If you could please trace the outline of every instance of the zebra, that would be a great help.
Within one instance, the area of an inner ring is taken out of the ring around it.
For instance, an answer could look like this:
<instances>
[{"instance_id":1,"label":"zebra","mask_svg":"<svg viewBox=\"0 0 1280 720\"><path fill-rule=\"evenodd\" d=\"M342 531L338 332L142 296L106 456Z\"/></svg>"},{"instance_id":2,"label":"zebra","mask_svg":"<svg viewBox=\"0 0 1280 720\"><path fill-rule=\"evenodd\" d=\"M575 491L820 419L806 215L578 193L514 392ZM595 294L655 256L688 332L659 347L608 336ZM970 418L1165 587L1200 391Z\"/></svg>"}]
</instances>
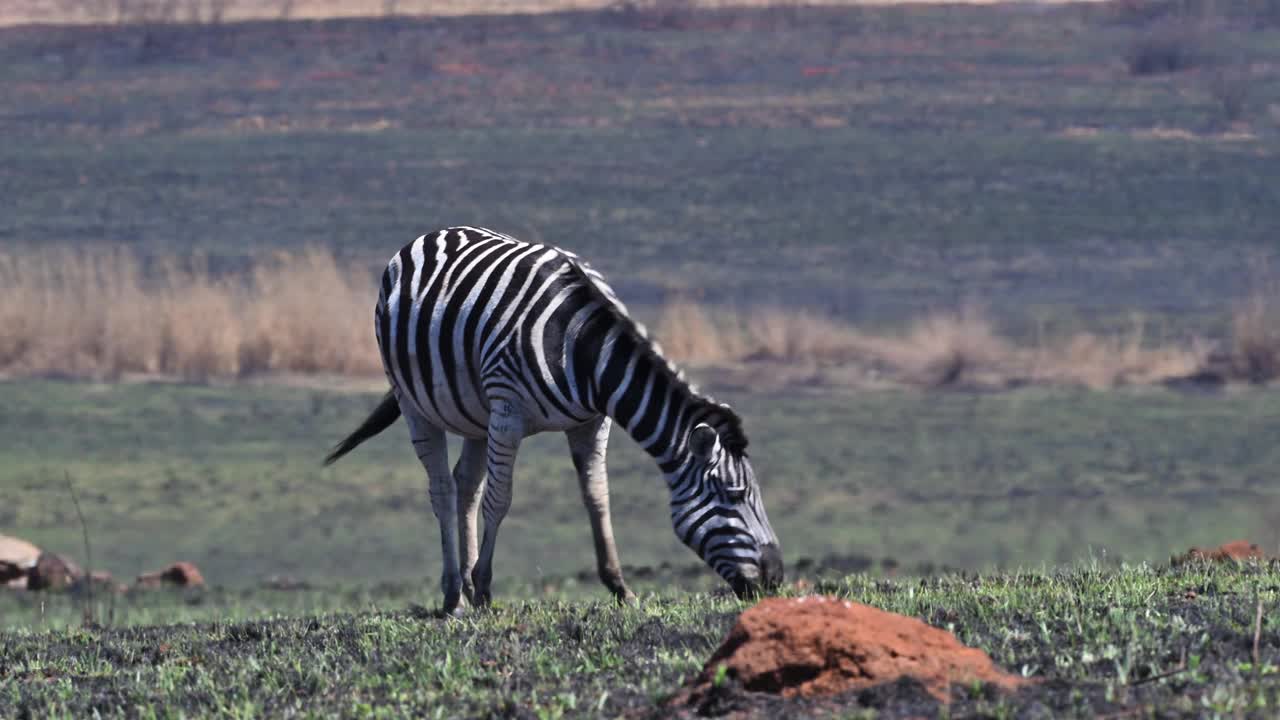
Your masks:
<instances>
[{"instance_id":1,"label":"zebra","mask_svg":"<svg viewBox=\"0 0 1280 720\"><path fill-rule=\"evenodd\" d=\"M431 507L439 525L443 562L442 584L444 613L461 614L464 602L476 608L491 603L492 564L498 530L511 504L513 467L522 438L539 432L564 431L591 524L599 578L620 603L637 601L624 580L613 535L605 460L610 427L618 423L657 463L669 487L671 519L677 537L700 556L742 598L782 582L783 564L779 543L765 513L760 488L747 455L748 440L736 411L697 391L632 317L602 275L569 251L549 245L527 243L485 228L459 226L420 236L392 257L384 273L374 315L376 336L390 390L367 419L325 458L327 466L404 416L415 451L428 476ZM445 433L463 437L460 457L450 473ZM477 549L477 511L485 517L483 536Z\"/></svg>"}]
</instances>

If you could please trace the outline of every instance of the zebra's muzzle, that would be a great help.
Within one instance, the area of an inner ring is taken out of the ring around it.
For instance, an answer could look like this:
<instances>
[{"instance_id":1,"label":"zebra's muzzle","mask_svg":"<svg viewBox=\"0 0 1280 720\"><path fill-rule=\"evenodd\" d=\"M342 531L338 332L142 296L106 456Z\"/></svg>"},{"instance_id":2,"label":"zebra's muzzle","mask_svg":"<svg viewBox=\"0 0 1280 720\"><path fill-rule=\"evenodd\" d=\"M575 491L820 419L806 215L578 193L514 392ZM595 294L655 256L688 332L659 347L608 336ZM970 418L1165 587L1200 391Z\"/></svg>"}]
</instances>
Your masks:
<instances>
[{"instance_id":1,"label":"zebra's muzzle","mask_svg":"<svg viewBox=\"0 0 1280 720\"><path fill-rule=\"evenodd\" d=\"M784 580L784 565L780 548L774 542L761 546L761 569L763 584L768 589L773 589L781 585Z\"/></svg>"},{"instance_id":2,"label":"zebra's muzzle","mask_svg":"<svg viewBox=\"0 0 1280 720\"><path fill-rule=\"evenodd\" d=\"M758 596L760 592L758 583L741 575L737 575L730 582L732 588L736 596L741 600L747 600Z\"/></svg>"},{"instance_id":3,"label":"zebra's muzzle","mask_svg":"<svg viewBox=\"0 0 1280 720\"><path fill-rule=\"evenodd\" d=\"M744 571L729 581L738 599L748 599L776 589L784 580L784 567L780 549L773 543L762 546L758 570L755 565L743 566Z\"/></svg>"}]
</instances>

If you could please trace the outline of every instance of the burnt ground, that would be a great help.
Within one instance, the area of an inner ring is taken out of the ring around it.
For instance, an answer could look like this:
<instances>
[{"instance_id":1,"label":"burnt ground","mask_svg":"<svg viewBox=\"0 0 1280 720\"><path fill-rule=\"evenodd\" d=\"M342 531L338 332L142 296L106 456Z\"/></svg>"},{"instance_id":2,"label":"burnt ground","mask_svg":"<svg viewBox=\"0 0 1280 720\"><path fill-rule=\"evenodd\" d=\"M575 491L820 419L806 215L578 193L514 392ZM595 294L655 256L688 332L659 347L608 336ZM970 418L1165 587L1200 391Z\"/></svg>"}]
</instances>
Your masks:
<instances>
[{"instance_id":1,"label":"burnt ground","mask_svg":"<svg viewBox=\"0 0 1280 720\"><path fill-rule=\"evenodd\" d=\"M377 712L474 717L631 716L823 717L863 712L879 717L1053 717L1135 713L1163 718L1215 714L1262 718L1280 697L1277 568L1259 563L1214 566L1200 563L1174 569L1082 567L1043 574L948 575L929 578L885 579L863 574L814 581L814 589L923 619L988 652L1004 670L1041 679L1010 696L984 686L954 686L946 709L910 678L856 693L795 701L741 690L730 677L698 706L671 707L668 700L711 654L743 606L723 592L644 594L639 608L617 608L609 601L517 600L455 620L440 619L433 610L388 599L397 608L110 628L92 625L59 630L16 629L0 633L0 695L9 700L2 715L39 718L58 711L73 715L206 714L238 708L273 717L298 712L367 715ZM170 598L174 620L196 607L234 614L237 595L212 590L149 598Z\"/></svg>"}]
</instances>

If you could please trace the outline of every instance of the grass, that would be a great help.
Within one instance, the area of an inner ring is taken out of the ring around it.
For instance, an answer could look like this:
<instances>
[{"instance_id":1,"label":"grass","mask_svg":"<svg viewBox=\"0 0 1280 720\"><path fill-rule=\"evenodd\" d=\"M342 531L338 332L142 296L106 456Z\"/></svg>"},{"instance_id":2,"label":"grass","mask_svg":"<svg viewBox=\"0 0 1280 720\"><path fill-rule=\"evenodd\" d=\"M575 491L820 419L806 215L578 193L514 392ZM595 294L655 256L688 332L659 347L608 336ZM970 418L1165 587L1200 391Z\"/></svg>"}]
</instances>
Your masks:
<instances>
[{"instance_id":1,"label":"grass","mask_svg":"<svg viewBox=\"0 0 1280 720\"><path fill-rule=\"evenodd\" d=\"M180 258L157 258L146 264L127 248L98 248L76 251L66 248L57 251L0 254L0 370L15 374L118 380L124 374L162 375L197 380L240 377L269 372L295 372L382 376L382 368L371 333L375 287L371 277L356 277L341 269L331 253L314 250L278 256L235 276L219 276L200 263L185 262Z\"/></svg>"},{"instance_id":2,"label":"grass","mask_svg":"<svg viewBox=\"0 0 1280 720\"><path fill-rule=\"evenodd\" d=\"M476 223L577 250L612 277L622 296L651 314L673 296L713 306L797 306L873 334L971 303L990 309L990 322L923 325L899 340L927 357L983 356L1003 338L1100 337L1060 351L1065 365L1088 364L1201 335L1220 342L1236 308L1232 349L1245 375L1276 365L1271 309L1241 303L1274 261L1279 32L1274 25L1232 16L1196 50L1197 70L1134 76L1125 61L1149 23L1115 7L891 7L693 11L661 24L620 12L484 17L0 29L0 194L10 199L0 223L5 253L67 252L91 265L125 245L153 288L198 266L210 280L133 305L110 288L79 300L119 323L54 312L47 293L29 301L62 340L78 326L138 354L116 366L165 372L166 345L129 339L140 324L209 339L174 319L211 317L179 303L223 282L240 283L222 317L244 316L244 336L262 332L247 310L277 302L249 277L281 251L332 253L335 282L282 295L281 308L330 296L344 279L370 277L391 252L421 232L454 223ZM201 592L98 597L98 616L111 627L81 626L75 596L0 595L0 716L351 714L545 716L647 713L704 659L740 609L673 538L654 466L622 437L610 455L620 553L645 604L615 609L593 578L589 533L562 440L536 437L523 448L513 507L498 548L497 610L450 624L433 619L438 556L422 473L398 427L331 470L318 461L376 402L376 392L341 392L319 377L308 386L0 383L0 529L76 557L82 540L63 477L73 477L98 562L122 580L180 558L197 562L213 586ZM870 574L809 577L816 587L949 627L1008 669L1047 680L1009 699L960 688L952 715L1268 715L1277 698L1276 576L1271 566L1162 568L1169 554L1242 536L1278 548L1275 433L1280 397L1268 389L1189 394L1162 389L1029 388L1007 393L806 390L803 381L780 392L750 376L706 378L744 414L767 504L791 569L869 567ZM752 332L785 365L840 333L784 315ZM835 714L938 714L907 687L839 701ZM1247 100L1231 108L1203 74L1223 70L1227 49L1234 67L1249 68ZM728 700L764 717L826 710L731 695ZM1150 320L1153 334L1110 348L1135 311ZM248 367L306 369L268 353L248 356ZM8 291L37 274L28 266L5 276ZM266 587L298 581L313 587L292 593ZM85 360L53 350L71 373ZM151 272L177 256L177 275Z\"/></svg>"},{"instance_id":3,"label":"grass","mask_svg":"<svg viewBox=\"0 0 1280 720\"><path fill-rule=\"evenodd\" d=\"M1092 552L1114 559L1161 561L1173 553L1244 537L1275 551L1280 499L1270 478L1279 459L1271 431L1280 419L1280 395L1266 390L1185 394L1166 390L1092 391L1035 388L1003 393L888 391L757 394L713 386L718 398L732 402L744 416L767 506L789 563L835 556L853 568L894 564L903 572L1024 567L1066 562ZM399 425L333 468L321 468L319 459L375 405L378 395L302 387L260 386L198 387L164 384L90 385L54 382L0 383L0 485L8 489L0 520L3 531L77 558L81 553L80 531L63 476L73 477L99 563L125 581L176 560L194 561L212 584L245 589L279 574L328 586L438 578L437 533L428 509L425 478ZM504 524L496 561L496 592L582 572L586 590L597 593L589 531L563 439L549 435L533 437L521 448L512 511ZM671 534L659 472L629 439L617 437L610 451L612 502L620 552L632 575L664 563L696 566L696 559Z\"/></svg>"},{"instance_id":4,"label":"grass","mask_svg":"<svg viewBox=\"0 0 1280 720\"><path fill-rule=\"evenodd\" d=\"M371 272L398 247L423 231L454 223L481 224L575 249L610 274L633 304L656 306L677 291L714 305L753 301L814 308L863 327L890 326L974 299L988 307L995 321L1027 335L1041 322L1098 332L1142 311L1176 336L1221 324L1257 267L1274 261L1275 124L1266 110L1280 101L1273 78L1280 30L1231 20L1232 63L1255 69L1242 132L1221 136L1221 101L1195 72L1134 78L1123 65L1135 28L1109 7L885 7L693 12L688 26L634 28L617 13L594 12L518 17L352 20L307 23L7 29L0 31L0 111L8 143L0 151L0 191L15 199L0 222L0 237L16 246L128 244L145 258L200 253L220 273L278 249L324 246L355 273Z\"/></svg>"},{"instance_id":5,"label":"grass","mask_svg":"<svg viewBox=\"0 0 1280 720\"><path fill-rule=\"evenodd\" d=\"M0 15L0 25L27 23L125 23L189 21L211 23L284 19L328 19L344 17L371 17L405 15L457 15L561 12L576 9L596 9L611 6L607 0L425 0L280 0L260 2L245 0L175 0L159 3L116 1L70 0L51 2L40 0L14 0ZM696 6L734 5L739 6L787 6L771 0L736 0L732 3L715 0L643 0L632 4L626 12L637 17L636 22L657 22L668 12L678 13Z\"/></svg>"},{"instance_id":6,"label":"grass","mask_svg":"<svg viewBox=\"0 0 1280 720\"><path fill-rule=\"evenodd\" d=\"M208 381L270 376L282 373L383 377L370 324L374 282L363 273L346 271L328 251L281 252L238 273L217 274L204 263L175 257L143 259L125 247L0 253L0 372L10 377L55 377L100 380L143 377ZM1019 347L974 306L955 312L935 312L915 320L905 332L875 335L808 311L762 306L737 311L680 300L665 304L657 318L658 337L672 360L699 364L716 377L735 364L768 376L783 365L803 380L851 386L873 373L885 381L932 387L964 384L1002 387L1030 383L1079 384L1097 388L1166 382L1209 371L1210 359L1225 358L1215 377L1262 383L1277 376L1280 345L1272 329L1275 299L1258 294L1235 313L1229 350L1213 354L1209 342L1149 343L1147 324L1138 317L1127 334L1102 337L1082 332L1066 338L1036 338L1037 347Z\"/></svg>"},{"instance_id":7,"label":"grass","mask_svg":"<svg viewBox=\"0 0 1280 720\"><path fill-rule=\"evenodd\" d=\"M1121 386L1186 382L1201 374L1201 381L1223 383L1233 379L1262 384L1276 377L1278 367L1273 358L1280 349L1273 332L1272 302L1258 294L1233 315L1228 349L1215 349L1214 344L1199 338L1171 340L1152 330L1145 319L1135 314L1131 327L1102 335L1080 331L1064 336L1038 336L1018 341L996 327L984 311L972 306L949 312L936 311L912 320L904 330L871 333L808 311L765 306L744 310L710 308L682 299L665 305L658 316L656 337L673 360L698 364L713 377L733 376L735 371L759 378L764 387L902 385L930 388L963 386L1000 389L1031 384L1068 385L1105 389Z\"/></svg>"},{"instance_id":8,"label":"grass","mask_svg":"<svg viewBox=\"0 0 1280 720\"><path fill-rule=\"evenodd\" d=\"M147 596L158 624L48 629L20 596L0 596L0 612L23 618L0 635L0 698L13 716L164 716L213 713L236 717L297 715L566 717L671 716L660 704L709 656L743 606L727 594L646 592L638 608L620 608L605 600L510 598L461 620L443 620L395 601L371 606L369 599L300 611L284 597L283 612L215 612L227 598L212 594ZM1042 679L1013 695L953 685L951 706L942 709L909 683L817 701L789 702L728 689L719 707L761 717L1020 716L1046 712L1056 717L1094 717L1105 714L1262 717L1280 700L1277 573L1266 566L1105 567L1094 562L1045 571L894 580L865 574L817 579L816 590L923 619L986 651L1009 672ZM75 611L68 596L51 596L49 613L70 617Z\"/></svg>"}]
</instances>

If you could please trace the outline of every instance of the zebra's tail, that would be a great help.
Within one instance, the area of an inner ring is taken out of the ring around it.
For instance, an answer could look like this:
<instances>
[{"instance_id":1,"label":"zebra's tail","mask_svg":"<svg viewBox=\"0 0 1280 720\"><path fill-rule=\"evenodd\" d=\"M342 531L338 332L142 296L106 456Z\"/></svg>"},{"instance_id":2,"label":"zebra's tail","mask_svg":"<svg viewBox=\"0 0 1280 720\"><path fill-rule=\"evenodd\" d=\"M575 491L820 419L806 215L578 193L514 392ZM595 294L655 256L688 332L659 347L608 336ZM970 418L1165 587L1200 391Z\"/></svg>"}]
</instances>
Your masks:
<instances>
[{"instance_id":1,"label":"zebra's tail","mask_svg":"<svg viewBox=\"0 0 1280 720\"><path fill-rule=\"evenodd\" d=\"M383 431L397 420L402 413L393 392L388 392L379 404L358 428L338 444L324 460L324 466L330 465L354 449L363 442Z\"/></svg>"}]
</instances>

